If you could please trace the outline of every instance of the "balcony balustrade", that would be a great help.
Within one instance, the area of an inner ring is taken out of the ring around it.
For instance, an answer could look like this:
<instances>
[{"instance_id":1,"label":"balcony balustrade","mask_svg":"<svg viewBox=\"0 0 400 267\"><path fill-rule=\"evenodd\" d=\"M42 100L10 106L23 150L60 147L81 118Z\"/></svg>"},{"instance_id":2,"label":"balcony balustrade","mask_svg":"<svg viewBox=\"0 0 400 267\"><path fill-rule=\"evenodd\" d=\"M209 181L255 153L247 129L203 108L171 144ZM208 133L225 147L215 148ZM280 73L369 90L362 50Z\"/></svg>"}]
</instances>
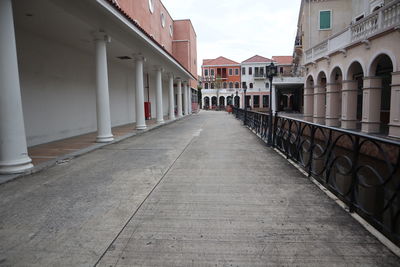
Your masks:
<instances>
[{"instance_id":1,"label":"balcony balustrade","mask_svg":"<svg viewBox=\"0 0 400 267\"><path fill-rule=\"evenodd\" d=\"M400 0L396 0L357 22L351 25L339 33L333 35L326 40L305 51L305 64L307 64L344 49L355 44L373 37L386 31L400 27Z\"/></svg>"}]
</instances>

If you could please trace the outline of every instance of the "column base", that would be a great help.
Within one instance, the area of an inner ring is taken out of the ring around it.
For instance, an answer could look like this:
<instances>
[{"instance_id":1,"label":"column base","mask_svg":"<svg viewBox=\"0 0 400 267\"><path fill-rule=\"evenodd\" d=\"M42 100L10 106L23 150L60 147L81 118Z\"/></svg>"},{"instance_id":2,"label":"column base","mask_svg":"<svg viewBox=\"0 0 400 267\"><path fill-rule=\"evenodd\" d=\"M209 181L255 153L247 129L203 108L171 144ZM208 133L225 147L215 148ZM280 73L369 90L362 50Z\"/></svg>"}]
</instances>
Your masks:
<instances>
[{"instance_id":1,"label":"column base","mask_svg":"<svg viewBox=\"0 0 400 267\"><path fill-rule=\"evenodd\" d=\"M357 122L359 121L355 120L343 120L342 118L341 124L341 128L346 129L357 129Z\"/></svg>"},{"instance_id":2,"label":"column base","mask_svg":"<svg viewBox=\"0 0 400 267\"><path fill-rule=\"evenodd\" d=\"M110 136L97 136L96 141L98 143L108 143L113 141L114 140L114 136L112 135Z\"/></svg>"},{"instance_id":3,"label":"column base","mask_svg":"<svg viewBox=\"0 0 400 267\"><path fill-rule=\"evenodd\" d=\"M309 122L313 122L313 116L311 115L304 115L303 118L304 120Z\"/></svg>"},{"instance_id":4,"label":"column base","mask_svg":"<svg viewBox=\"0 0 400 267\"><path fill-rule=\"evenodd\" d=\"M362 124L361 131L365 133L379 133L380 131L380 122L368 122L362 121Z\"/></svg>"},{"instance_id":5,"label":"column base","mask_svg":"<svg viewBox=\"0 0 400 267\"><path fill-rule=\"evenodd\" d=\"M324 125L325 123L325 117L313 117L313 123Z\"/></svg>"},{"instance_id":6,"label":"column base","mask_svg":"<svg viewBox=\"0 0 400 267\"><path fill-rule=\"evenodd\" d=\"M157 120L156 123L158 124L162 124L166 122L163 120Z\"/></svg>"},{"instance_id":7,"label":"column base","mask_svg":"<svg viewBox=\"0 0 400 267\"><path fill-rule=\"evenodd\" d=\"M339 127L340 126L340 122L338 118L326 118L326 126L337 127Z\"/></svg>"},{"instance_id":8,"label":"column base","mask_svg":"<svg viewBox=\"0 0 400 267\"><path fill-rule=\"evenodd\" d=\"M169 120L175 120L176 119L175 116L171 116L170 115Z\"/></svg>"},{"instance_id":9,"label":"column base","mask_svg":"<svg viewBox=\"0 0 400 267\"><path fill-rule=\"evenodd\" d=\"M400 138L400 125L390 125L389 128L389 136L392 137L396 138Z\"/></svg>"},{"instance_id":10,"label":"column base","mask_svg":"<svg viewBox=\"0 0 400 267\"><path fill-rule=\"evenodd\" d=\"M137 125L136 128L136 130L144 130L148 127L145 125Z\"/></svg>"},{"instance_id":11,"label":"column base","mask_svg":"<svg viewBox=\"0 0 400 267\"><path fill-rule=\"evenodd\" d=\"M32 160L28 157L25 157L25 158L11 162L0 162L0 174L14 174L23 173L28 170L32 168L33 168Z\"/></svg>"}]
</instances>

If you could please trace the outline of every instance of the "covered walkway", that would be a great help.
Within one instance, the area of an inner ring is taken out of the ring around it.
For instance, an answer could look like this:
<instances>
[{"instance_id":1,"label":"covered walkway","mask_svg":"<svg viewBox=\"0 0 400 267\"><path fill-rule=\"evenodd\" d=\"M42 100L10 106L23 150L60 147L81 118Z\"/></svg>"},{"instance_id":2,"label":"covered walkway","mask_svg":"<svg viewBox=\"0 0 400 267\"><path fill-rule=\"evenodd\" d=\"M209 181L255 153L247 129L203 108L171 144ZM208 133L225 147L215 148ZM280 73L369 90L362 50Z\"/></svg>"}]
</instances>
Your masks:
<instances>
[{"instance_id":1,"label":"covered walkway","mask_svg":"<svg viewBox=\"0 0 400 267\"><path fill-rule=\"evenodd\" d=\"M139 136L130 138L30 176L24 177L0 186L0 266L43 266L47 265L60 266L194 266L239 266L294 265L301 266L320 265L399 266L400 260L302 174L274 151L269 149L254 135L244 128L238 120L224 112L205 111Z\"/></svg>"}]
</instances>

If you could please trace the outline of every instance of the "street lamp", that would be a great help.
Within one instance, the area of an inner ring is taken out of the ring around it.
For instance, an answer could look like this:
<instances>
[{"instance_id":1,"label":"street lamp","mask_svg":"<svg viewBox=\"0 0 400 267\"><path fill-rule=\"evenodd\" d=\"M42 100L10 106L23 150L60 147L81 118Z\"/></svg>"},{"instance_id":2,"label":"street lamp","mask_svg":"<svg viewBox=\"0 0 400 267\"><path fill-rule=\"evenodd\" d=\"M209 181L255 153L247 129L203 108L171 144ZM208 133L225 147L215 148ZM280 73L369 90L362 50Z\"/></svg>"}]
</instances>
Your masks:
<instances>
[{"instance_id":1,"label":"street lamp","mask_svg":"<svg viewBox=\"0 0 400 267\"><path fill-rule=\"evenodd\" d=\"M269 80L270 90L269 96L270 94L269 101L269 126L268 137L267 142L268 146L272 146L272 115L273 117L272 110L272 87L273 77L277 75L277 65L276 67L272 61L271 64L266 66L266 75Z\"/></svg>"},{"instance_id":2,"label":"street lamp","mask_svg":"<svg viewBox=\"0 0 400 267\"><path fill-rule=\"evenodd\" d=\"M246 125L247 113L247 108L246 99L247 85L245 84L243 84L244 96L244 125Z\"/></svg>"}]
</instances>

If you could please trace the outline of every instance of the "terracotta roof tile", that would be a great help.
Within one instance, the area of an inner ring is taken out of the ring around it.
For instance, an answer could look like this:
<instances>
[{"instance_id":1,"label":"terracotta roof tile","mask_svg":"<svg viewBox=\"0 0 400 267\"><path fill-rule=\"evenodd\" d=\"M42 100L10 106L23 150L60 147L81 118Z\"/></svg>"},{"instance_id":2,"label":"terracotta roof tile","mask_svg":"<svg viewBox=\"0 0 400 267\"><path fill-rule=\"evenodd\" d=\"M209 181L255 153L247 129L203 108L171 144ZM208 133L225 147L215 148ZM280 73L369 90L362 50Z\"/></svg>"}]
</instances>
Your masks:
<instances>
[{"instance_id":1,"label":"terracotta roof tile","mask_svg":"<svg viewBox=\"0 0 400 267\"><path fill-rule=\"evenodd\" d=\"M254 56L242 62L243 63L260 63L271 62L272 60L268 58L267 58L257 55Z\"/></svg>"},{"instance_id":2,"label":"terracotta roof tile","mask_svg":"<svg viewBox=\"0 0 400 267\"><path fill-rule=\"evenodd\" d=\"M240 65L240 63L234 61L221 56L215 59L207 59L203 60L203 65L212 65L216 66L225 65Z\"/></svg>"},{"instance_id":3,"label":"terracotta roof tile","mask_svg":"<svg viewBox=\"0 0 400 267\"><path fill-rule=\"evenodd\" d=\"M292 64L293 60L293 57L291 56L274 56L273 55L272 60L278 64Z\"/></svg>"}]
</instances>

